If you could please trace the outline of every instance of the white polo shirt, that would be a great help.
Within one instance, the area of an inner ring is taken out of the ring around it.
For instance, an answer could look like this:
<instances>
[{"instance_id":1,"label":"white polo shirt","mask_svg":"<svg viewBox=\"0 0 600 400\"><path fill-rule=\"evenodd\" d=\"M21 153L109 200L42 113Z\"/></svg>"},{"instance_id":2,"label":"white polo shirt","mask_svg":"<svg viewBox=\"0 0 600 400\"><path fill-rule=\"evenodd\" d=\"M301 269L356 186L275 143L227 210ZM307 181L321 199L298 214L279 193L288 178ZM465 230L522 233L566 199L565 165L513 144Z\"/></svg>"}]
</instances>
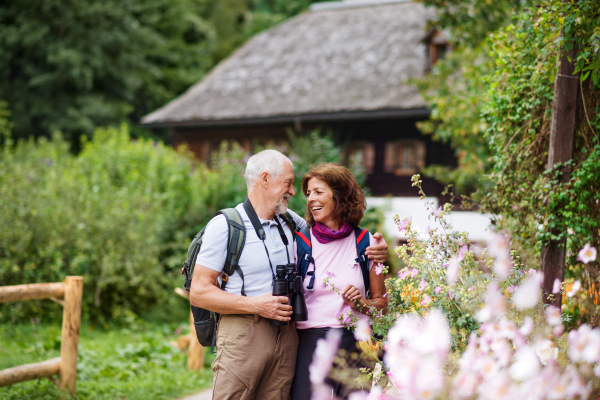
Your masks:
<instances>
[{"instance_id":1,"label":"white polo shirt","mask_svg":"<svg viewBox=\"0 0 600 400\"><path fill-rule=\"evenodd\" d=\"M272 292L273 275L263 243L258 237L242 203L235 207L240 214L246 229L246 241L239 262L241 268L244 275L244 287L246 295L250 297L255 297ZM204 233L202 246L197 258L196 264L222 273L226 258L228 237L228 227L224 215L218 215L209 222ZM259 219L266 234L265 244L268 250L274 272L276 265L288 264L287 251L289 255L290 262L295 262L293 236L291 230L282 219L278 217L289 243L288 248L284 245L275 221ZM228 279L225 289L228 293L241 295L242 280L238 273L234 272ZM297 226L298 231L303 229L306 224L305 220L291 210L289 212Z\"/></svg>"}]
</instances>

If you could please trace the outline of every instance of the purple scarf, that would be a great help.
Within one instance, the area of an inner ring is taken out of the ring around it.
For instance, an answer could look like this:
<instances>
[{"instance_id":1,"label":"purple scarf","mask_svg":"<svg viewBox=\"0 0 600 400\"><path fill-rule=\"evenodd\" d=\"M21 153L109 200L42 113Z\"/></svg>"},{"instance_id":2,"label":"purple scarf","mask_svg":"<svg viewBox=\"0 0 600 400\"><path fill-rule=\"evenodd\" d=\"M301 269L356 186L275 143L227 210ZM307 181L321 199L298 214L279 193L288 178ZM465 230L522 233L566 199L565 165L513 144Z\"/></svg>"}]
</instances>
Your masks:
<instances>
[{"instance_id":1,"label":"purple scarf","mask_svg":"<svg viewBox=\"0 0 600 400\"><path fill-rule=\"evenodd\" d=\"M345 238L349 236L353 231L353 227L345 223L341 226L339 230L331 230L325 225L317 221L312 229L312 233L319 243L324 244L328 243L335 240Z\"/></svg>"}]
</instances>

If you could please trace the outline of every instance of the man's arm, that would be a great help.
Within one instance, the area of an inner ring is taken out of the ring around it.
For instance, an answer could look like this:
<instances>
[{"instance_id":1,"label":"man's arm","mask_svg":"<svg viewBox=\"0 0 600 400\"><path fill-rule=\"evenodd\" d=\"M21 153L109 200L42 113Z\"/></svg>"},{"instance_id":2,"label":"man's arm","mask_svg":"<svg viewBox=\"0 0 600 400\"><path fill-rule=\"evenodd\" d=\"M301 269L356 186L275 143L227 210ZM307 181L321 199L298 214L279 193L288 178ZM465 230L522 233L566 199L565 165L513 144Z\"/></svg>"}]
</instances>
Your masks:
<instances>
[{"instance_id":1,"label":"man's arm","mask_svg":"<svg viewBox=\"0 0 600 400\"><path fill-rule=\"evenodd\" d=\"M374 233L373 238L377 241L377 245L370 246L366 249L365 254L376 263L386 263L388 259L388 246L386 242L381 233ZM287 210L293 219L296 224L299 231L303 229L307 224L305 220L292 210Z\"/></svg>"},{"instance_id":2,"label":"man's arm","mask_svg":"<svg viewBox=\"0 0 600 400\"><path fill-rule=\"evenodd\" d=\"M224 291L215 285L220 272L196 264L190 291L190 303L195 306L222 314L258 314L264 318L275 319L282 321L289 321L292 313L292 307L288 304L288 298L285 296L272 296L270 292L258 297L249 297L231 294Z\"/></svg>"},{"instance_id":3,"label":"man's arm","mask_svg":"<svg viewBox=\"0 0 600 400\"><path fill-rule=\"evenodd\" d=\"M365 252L369 259L371 259L376 263L386 263L388 259L388 246L386 242L381 233L378 232L373 235L373 238L377 241L377 245L372 245L368 247Z\"/></svg>"}]
</instances>

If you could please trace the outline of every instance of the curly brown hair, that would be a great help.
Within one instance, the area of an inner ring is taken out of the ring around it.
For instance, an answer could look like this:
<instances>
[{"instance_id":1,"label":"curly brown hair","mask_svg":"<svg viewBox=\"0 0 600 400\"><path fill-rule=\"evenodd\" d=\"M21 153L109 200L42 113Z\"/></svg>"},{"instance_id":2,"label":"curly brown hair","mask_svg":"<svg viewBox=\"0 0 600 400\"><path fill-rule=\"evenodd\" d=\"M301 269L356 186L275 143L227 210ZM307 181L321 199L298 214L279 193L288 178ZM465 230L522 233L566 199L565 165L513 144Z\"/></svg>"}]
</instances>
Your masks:
<instances>
[{"instance_id":1,"label":"curly brown hair","mask_svg":"<svg viewBox=\"0 0 600 400\"><path fill-rule=\"evenodd\" d=\"M309 171L303 176L301 185L304 195L308 197L307 192L308 183L311 178L317 178L328 184L332 188L335 204L334 215L334 219L341 224L346 223L354 227L358 226L363 217L367 206L364 194L355 177L347 168L333 163L323 163L319 165L311 167ZM310 227L314 226L315 222L307 201L305 219Z\"/></svg>"}]
</instances>

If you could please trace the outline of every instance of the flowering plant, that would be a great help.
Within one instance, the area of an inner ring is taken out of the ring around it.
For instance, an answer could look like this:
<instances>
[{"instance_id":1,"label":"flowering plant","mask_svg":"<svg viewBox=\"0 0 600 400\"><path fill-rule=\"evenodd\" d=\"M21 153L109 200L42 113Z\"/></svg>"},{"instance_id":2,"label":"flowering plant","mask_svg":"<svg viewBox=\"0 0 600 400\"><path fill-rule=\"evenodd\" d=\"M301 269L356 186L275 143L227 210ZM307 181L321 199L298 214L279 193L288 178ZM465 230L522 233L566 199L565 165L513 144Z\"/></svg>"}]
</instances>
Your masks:
<instances>
[{"instance_id":1,"label":"flowering plant","mask_svg":"<svg viewBox=\"0 0 600 400\"><path fill-rule=\"evenodd\" d=\"M486 250L472 245L466 232L453 232L450 214L450 203L436 209L422 190L420 176L415 174L412 179L413 186L417 186L433 221L438 223L437 227L427 228L424 237L414 230L410 219L400 220L396 215L395 222L408 238L407 243L396 248L396 253L407 267L398 272L398 277L386 280L388 296L388 313L375 320L374 332L384 337L402 314L414 314L425 316L433 307L442 310L449 322L453 349L464 350L470 333L480 328L475 316L481 307L481 297L490 281L497 276L503 279L501 286L508 298L525 275L519 256L510 253L507 238L502 234L497 234Z\"/></svg>"},{"instance_id":2,"label":"flowering plant","mask_svg":"<svg viewBox=\"0 0 600 400\"><path fill-rule=\"evenodd\" d=\"M407 220L396 222L409 238L408 243L395 250L407 266L394 277L385 281L390 305L387 314L372 314L374 321L373 333L380 335L385 355L373 368L362 368L363 378L368 378L372 384L371 393L357 392L350 395L350 400L431 399L584 399L597 398L600 392L600 329L584 324L569 332L565 331L565 318L558 307L542 305L541 272L524 268L516 253L510 251L509 237L497 232L484 250L471 245L465 233L452 232L449 205L434 210L421 191L433 219L439 221L440 227L426 230L427 238L420 237ZM380 358L379 343L370 336L370 328L361 319L355 325L355 337L360 340L359 347L372 358ZM553 295L564 292L569 300L580 291L581 284L556 282ZM331 391L324 386L323 367L313 384L317 390L312 398L331 398ZM333 357L321 350L326 359L315 353L314 365L331 366ZM589 244L583 250L590 261L596 260L595 248ZM421 189L419 175L414 175L413 184ZM335 344L334 338L328 338L329 344Z\"/></svg>"}]
</instances>

